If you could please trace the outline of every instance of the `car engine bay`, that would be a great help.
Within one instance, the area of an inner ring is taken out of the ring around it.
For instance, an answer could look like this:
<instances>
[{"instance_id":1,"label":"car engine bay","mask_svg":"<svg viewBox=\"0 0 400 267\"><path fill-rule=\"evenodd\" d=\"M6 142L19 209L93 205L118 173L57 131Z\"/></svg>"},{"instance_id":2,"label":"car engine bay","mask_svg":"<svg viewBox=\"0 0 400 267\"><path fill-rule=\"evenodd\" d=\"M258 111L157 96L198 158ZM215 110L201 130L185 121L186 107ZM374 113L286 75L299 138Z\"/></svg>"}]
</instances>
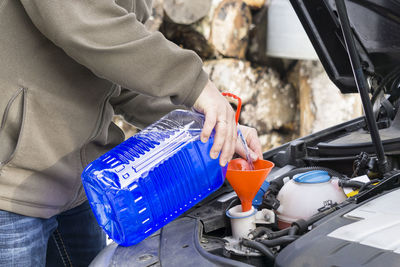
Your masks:
<instances>
[{"instance_id":1,"label":"car engine bay","mask_svg":"<svg viewBox=\"0 0 400 267\"><path fill-rule=\"evenodd\" d=\"M186 266L320 266L397 266L400 261L400 210L397 204L400 199L400 113L399 109L400 87L400 54L398 46L400 42L400 13L395 9L398 4L393 1L350 1L336 0L312 1L290 0L317 52L331 80L345 93L358 91L363 101L364 116L298 139L264 153L263 158L275 164L253 201L253 208L247 212L241 212L239 198L227 181L218 191L147 239L132 247L109 246L102 255L110 255L115 266L135 259L138 266L175 266L179 264ZM362 25L368 25L373 12L375 24L390 30L393 37L389 38L380 31L370 31Z\"/></svg>"}]
</instances>

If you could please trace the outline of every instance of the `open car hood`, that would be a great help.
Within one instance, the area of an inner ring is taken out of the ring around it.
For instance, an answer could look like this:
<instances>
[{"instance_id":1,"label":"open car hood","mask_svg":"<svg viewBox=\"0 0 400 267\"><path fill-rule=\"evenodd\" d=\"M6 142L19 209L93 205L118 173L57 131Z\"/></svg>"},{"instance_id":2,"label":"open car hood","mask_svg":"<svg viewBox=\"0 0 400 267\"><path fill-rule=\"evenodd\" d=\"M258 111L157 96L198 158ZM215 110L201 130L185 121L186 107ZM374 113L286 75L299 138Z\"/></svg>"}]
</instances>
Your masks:
<instances>
[{"instance_id":1,"label":"open car hood","mask_svg":"<svg viewBox=\"0 0 400 267\"><path fill-rule=\"evenodd\" d=\"M352 27L364 71L368 76L379 79L386 76L395 67L400 65L400 0L345 0L350 22ZM334 0L290 0L326 71L330 78L343 93L353 93L358 92L355 83L349 59L347 53Z\"/></svg>"}]
</instances>

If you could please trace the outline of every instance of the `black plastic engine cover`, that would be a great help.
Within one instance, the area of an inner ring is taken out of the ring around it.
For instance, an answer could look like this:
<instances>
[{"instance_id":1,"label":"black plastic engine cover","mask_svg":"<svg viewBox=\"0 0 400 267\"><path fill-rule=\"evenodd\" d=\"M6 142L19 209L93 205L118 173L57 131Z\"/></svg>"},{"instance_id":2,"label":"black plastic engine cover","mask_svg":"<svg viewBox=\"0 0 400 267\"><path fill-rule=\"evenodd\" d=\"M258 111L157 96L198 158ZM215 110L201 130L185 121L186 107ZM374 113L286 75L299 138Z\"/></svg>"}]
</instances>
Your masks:
<instances>
[{"instance_id":1,"label":"black plastic engine cover","mask_svg":"<svg viewBox=\"0 0 400 267\"><path fill-rule=\"evenodd\" d=\"M341 216L358 207L363 204L351 204L331 215L318 223L317 227L308 233L289 245L280 252L277 257L275 262L275 266L290 267L301 267L310 266L315 267L324 266L356 266L377 267L375 266L395 267L400 266L400 254L388 250L384 250L364 245L354 242L339 239L327 236L328 234L341 227L354 222L354 221Z\"/></svg>"}]
</instances>

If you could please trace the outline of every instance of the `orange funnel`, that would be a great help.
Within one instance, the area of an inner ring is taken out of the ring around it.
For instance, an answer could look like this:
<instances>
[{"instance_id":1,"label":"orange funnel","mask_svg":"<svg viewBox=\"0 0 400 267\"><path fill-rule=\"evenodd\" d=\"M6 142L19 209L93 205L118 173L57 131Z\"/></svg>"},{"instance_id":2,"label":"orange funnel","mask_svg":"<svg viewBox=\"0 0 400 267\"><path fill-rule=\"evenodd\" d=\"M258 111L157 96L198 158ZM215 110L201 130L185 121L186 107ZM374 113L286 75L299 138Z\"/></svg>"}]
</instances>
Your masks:
<instances>
[{"instance_id":1,"label":"orange funnel","mask_svg":"<svg viewBox=\"0 0 400 267\"><path fill-rule=\"evenodd\" d=\"M270 171L274 166L272 162L265 160L258 160L254 162L254 170L250 170L250 169L246 160L240 158L229 161L226 177L238 196L241 201L242 209L242 213L250 210L252 206L252 202L254 198Z\"/></svg>"}]
</instances>

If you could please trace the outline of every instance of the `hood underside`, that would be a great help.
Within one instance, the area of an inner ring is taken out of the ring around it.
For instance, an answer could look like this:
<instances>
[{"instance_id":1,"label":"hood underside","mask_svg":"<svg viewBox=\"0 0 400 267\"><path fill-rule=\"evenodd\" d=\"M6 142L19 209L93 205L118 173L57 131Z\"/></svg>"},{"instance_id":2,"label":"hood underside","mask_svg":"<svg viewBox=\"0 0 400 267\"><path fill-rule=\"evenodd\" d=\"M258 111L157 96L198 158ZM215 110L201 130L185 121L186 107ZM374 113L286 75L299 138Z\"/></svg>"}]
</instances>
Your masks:
<instances>
[{"instance_id":1,"label":"hood underside","mask_svg":"<svg viewBox=\"0 0 400 267\"><path fill-rule=\"evenodd\" d=\"M389 74L394 68L400 66L400 0L345 0L346 5L349 18L364 71L369 77L376 78L378 81ZM358 92L355 83L349 59L347 53L334 0L290 0L316 51L324 67L330 78L343 93L354 93Z\"/></svg>"}]
</instances>

